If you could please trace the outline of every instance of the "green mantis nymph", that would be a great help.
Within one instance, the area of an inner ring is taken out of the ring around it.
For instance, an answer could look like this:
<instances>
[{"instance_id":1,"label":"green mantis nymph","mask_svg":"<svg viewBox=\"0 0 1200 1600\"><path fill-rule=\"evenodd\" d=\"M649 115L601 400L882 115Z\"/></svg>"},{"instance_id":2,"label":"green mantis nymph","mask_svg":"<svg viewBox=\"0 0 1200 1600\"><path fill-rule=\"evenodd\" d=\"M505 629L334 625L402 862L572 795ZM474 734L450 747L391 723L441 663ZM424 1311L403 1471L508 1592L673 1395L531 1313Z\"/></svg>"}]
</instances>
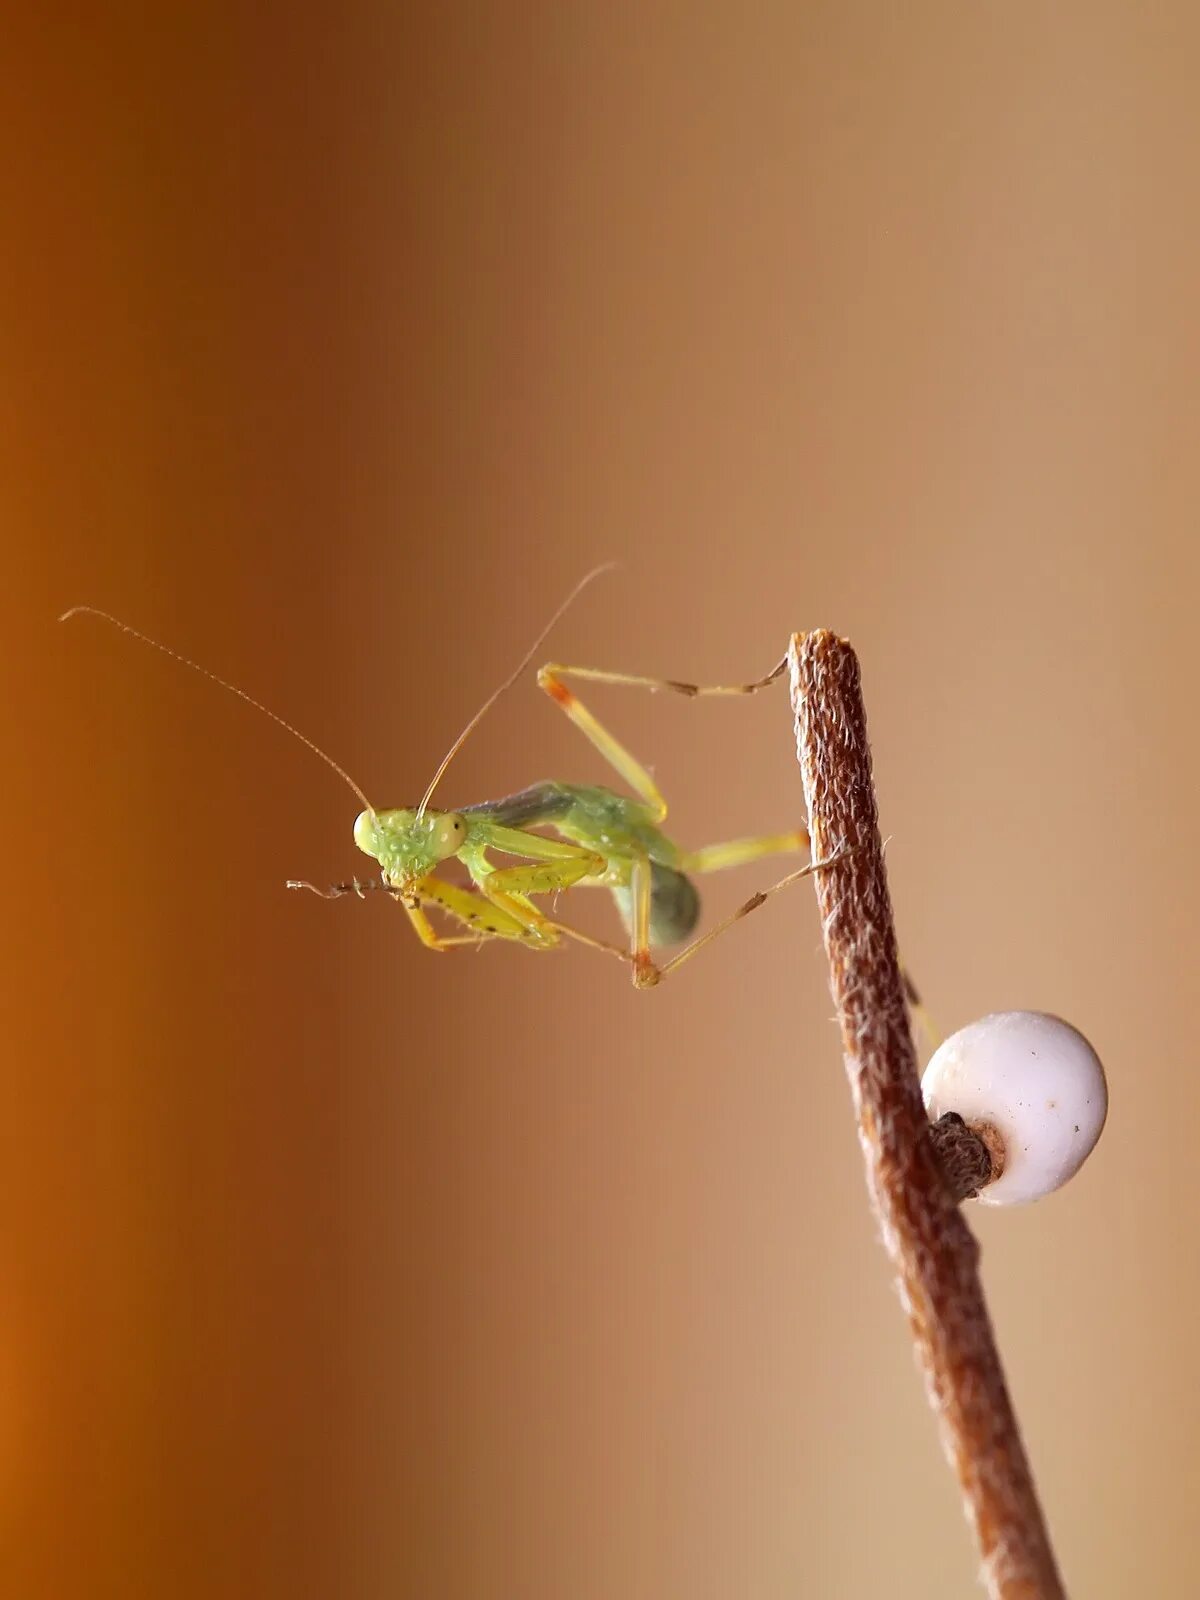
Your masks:
<instances>
[{"instance_id":1,"label":"green mantis nymph","mask_svg":"<svg viewBox=\"0 0 1200 1600\"><path fill-rule=\"evenodd\" d=\"M736 686L702 686L596 669L547 664L537 674L538 683L635 793L631 797L600 786L543 781L504 798L445 812L429 805L453 757L493 704L520 676L571 601L602 568L586 576L567 597L516 669L488 699L454 742L417 807L379 810L341 767L289 723L232 684L107 614L88 607L74 607L63 619L81 613L95 615L179 661L258 708L321 757L347 783L364 807L354 824L354 842L381 870L377 880L336 884L325 890L295 880L287 885L331 898L381 889L401 904L424 947L443 952L501 939L542 952L569 938L629 962L636 987L650 988L772 895L825 863L808 863L750 899L660 965L651 951L689 939L699 918L699 898L691 876L809 848L805 828L683 851L662 831L668 805L649 772L590 712L563 681L567 678L695 696L753 694L782 676L784 660L762 679ZM538 909L532 898L587 886L610 889L626 926L629 941L622 947L594 937ZM471 883L458 885L440 876L439 869L454 859L461 863ZM431 908L460 926L461 932L441 933L430 920Z\"/></svg>"}]
</instances>

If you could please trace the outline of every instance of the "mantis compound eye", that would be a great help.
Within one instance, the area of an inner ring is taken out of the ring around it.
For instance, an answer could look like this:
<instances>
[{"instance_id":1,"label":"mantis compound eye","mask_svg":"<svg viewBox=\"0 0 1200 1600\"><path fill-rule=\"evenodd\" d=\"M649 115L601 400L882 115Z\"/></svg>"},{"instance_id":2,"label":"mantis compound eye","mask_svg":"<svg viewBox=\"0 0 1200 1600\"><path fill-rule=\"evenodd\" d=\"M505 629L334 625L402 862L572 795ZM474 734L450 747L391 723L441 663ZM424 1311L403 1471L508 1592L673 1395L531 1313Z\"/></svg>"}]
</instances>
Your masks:
<instances>
[{"instance_id":1,"label":"mantis compound eye","mask_svg":"<svg viewBox=\"0 0 1200 1600\"><path fill-rule=\"evenodd\" d=\"M438 860L445 860L455 855L466 839L466 826L464 818L460 814L448 813L431 818L430 845Z\"/></svg>"},{"instance_id":2,"label":"mantis compound eye","mask_svg":"<svg viewBox=\"0 0 1200 1600\"><path fill-rule=\"evenodd\" d=\"M380 833L377 814L366 809L356 819L353 832L354 842L359 849L374 859L378 859L381 848Z\"/></svg>"}]
</instances>

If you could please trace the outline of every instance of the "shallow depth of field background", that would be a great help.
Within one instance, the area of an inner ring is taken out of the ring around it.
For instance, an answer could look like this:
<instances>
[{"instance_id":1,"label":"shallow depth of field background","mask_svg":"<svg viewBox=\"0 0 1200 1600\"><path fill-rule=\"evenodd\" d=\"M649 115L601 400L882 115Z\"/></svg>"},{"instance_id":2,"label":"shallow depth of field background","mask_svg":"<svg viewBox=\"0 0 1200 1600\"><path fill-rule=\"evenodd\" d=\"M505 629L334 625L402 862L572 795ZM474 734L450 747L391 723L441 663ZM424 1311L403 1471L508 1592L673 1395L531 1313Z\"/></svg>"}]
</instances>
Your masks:
<instances>
[{"instance_id":1,"label":"shallow depth of field background","mask_svg":"<svg viewBox=\"0 0 1200 1600\"><path fill-rule=\"evenodd\" d=\"M1200 1585L1196 1124L1197 508L1200 20L1180 5L463 6L434 21L424 7L184 7L25 23L7 45L3 419L5 838L4 1269L0 1276L0 1561L13 1597L517 1597L548 1600L969 1594L974 1560L868 1211L808 886L772 904L661 992L641 997L600 957L423 953L392 906L290 897L283 880L352 875L354 798L302 748L223 694L96 624L53 621L69 603L104 605L248 688L332 751L381 806L414 800L455 732L586 568L616 558L547 647L561 658L695 679L755 676L778 660L790 630L831 625L861 651L900 939L945 1026L1013 1005L1058 1010L1088 1031L1109 1065L1113 1110L1099 1153L1067 1192L1023 1213L976 1214L993 1314L1066 1577L1079 1596L1188 1595ZM653 764L687 844L794 824L801 802L783 690L745 704L594 695L596 710ZM528 679L504 700L455 766L444 801L484 799L544 776L606 782L605 768ZM770 868L708 883L713 913L760 887Z\"/></svg>"}]
</instances>

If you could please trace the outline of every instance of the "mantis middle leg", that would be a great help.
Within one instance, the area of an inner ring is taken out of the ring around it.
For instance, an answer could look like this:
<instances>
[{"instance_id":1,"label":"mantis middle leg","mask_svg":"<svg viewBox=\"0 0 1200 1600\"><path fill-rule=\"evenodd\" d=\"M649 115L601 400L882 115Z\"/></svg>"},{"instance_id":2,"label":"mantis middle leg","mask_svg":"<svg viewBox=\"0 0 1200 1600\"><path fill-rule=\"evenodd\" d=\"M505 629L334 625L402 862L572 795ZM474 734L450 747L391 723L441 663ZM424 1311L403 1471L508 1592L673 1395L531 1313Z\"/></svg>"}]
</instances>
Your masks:
<instances>
[{"instance_id":1,"label":"mantis middle leg","mask_svg":"<svg viewBox=\"0 0 1200 1600\"><path fill-rule=\"evenodd\" d=\"M599 669L548 663L538 671L538 684L563 711L608 762L651 808L657 823L667 815L667 803L648 770L590 711L562 680L568 677L594 682L642 688L652 692L667 691L690 697L705 695L746 695L766 687L780 677L786 668L786 658L762 679L740 685L704 686Z\"/></svg>"}]
</instances>

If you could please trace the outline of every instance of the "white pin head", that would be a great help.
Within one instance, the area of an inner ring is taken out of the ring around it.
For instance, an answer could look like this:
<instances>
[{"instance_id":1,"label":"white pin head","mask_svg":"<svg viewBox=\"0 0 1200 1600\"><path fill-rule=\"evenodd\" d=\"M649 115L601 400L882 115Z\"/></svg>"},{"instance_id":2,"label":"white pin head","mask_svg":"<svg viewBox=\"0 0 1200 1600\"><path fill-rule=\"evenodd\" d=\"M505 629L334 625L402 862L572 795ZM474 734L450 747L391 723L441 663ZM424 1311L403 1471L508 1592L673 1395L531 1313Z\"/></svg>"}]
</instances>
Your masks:
<instances>
[{"instance_id":1,"label":"white pin head","mask_svg":"<svg viewBox=\"0 0 1200 1600\"><path fill-rule=\"evenodd\" d=\"M1081 1033L1057 1017L1035 1012L1005 1012L984 1017L948 1037L930 1059L922 1080L922 1092L932 1120L956 1112L989 1146L998 1175L978 1192L979 1201L997 1206L1033 1201L1059 1188L1072 1177L1095 1146L1105 1123L1108 1101L1105 1073L1097 1054Z\"/></svg>"}]
</instances>

